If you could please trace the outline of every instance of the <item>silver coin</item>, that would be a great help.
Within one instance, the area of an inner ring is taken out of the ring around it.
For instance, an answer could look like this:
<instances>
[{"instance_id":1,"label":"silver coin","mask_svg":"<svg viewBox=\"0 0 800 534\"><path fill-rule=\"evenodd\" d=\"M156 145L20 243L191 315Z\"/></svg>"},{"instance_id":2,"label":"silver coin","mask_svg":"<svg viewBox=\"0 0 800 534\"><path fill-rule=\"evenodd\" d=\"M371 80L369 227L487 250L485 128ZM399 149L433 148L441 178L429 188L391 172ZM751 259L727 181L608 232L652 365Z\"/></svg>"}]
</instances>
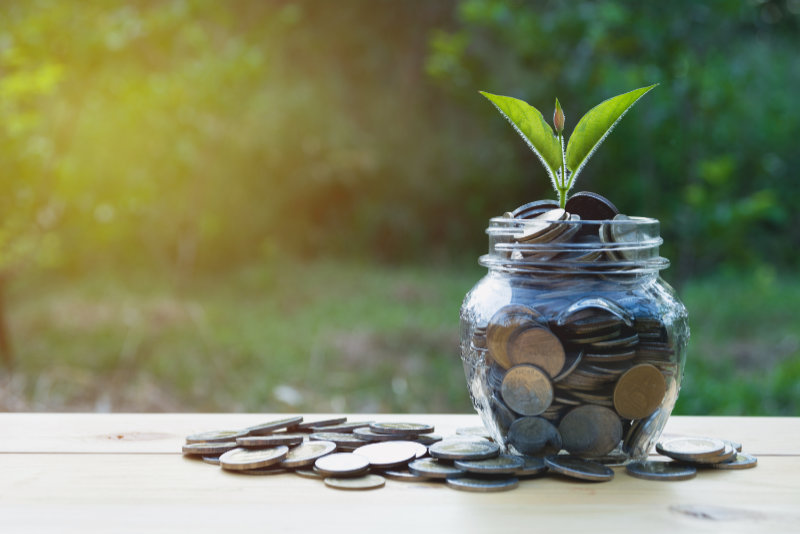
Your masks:
<instances>
[{"instance_id":1,"label":"silver coin","mask_svg":"<svg viewBox=\"0 0 800 534\"><path fill-rule=\"evenodd\" d=\"M298 445L303 442L305 438L305 434L288 434L280 433L266 436L262 435L246 436L237 438L236 442L238 446L246 448L267 448L282 445L293 446Z\"/></svg>"},{"instance_id":2,"label":"silver coin","mask_svg":"<svg viewBox=\"0 0 800 534\"><path fill-rule=\"evenodd\" d=\"M248 475L253 476L267 476L287 473L291 471L284 468L272 466L268 467L255 469L237 470L233 470L222 468L227 472L238 474Z\"/></svg>"},{"instance_id":3,"label":"silver coin","mask_svg":"<svg viewBox=\"0 0 800 534\"><path fill-rule=\"evenodd\" d=\"M522 457L506 454L501 454L493 458L482 460L455 460L454 466L471 473L484 475L503 474L514 474L523 467L524 463Z\"/></svg>"},{"instance_id":4,"label":"silver coin","mask_svg":"<svg viewBox=\"0 0 800 534\"><path fill-rule=\"evenodd\" d=\"M369 427L372 431L381 434L390 434L404 436L413 436L419 434L424 434L434 432L434 426L420 423L396 422L377 422L371 424Z\"/></svg>"},{"instance_id":5,"label":"silver coin","mask_svg":"<svg viewBox=\"0 0 800 534\"><path fill-rule=\"evenodd\" d=\"M309 435L309 439L313 441L330 441L335 443L339 448L346 447L353 447L353 448L367 444L368 441L361 439L352 433L324 432L315 432Z\"/></svg>"},{"instance_id":6,"label":"silver coin","mask_svg":"<svg viewBox=\"0 0 800 534\"><path fill-rule=\"evenodd\" d=\"M525 455L554 454L562 448L562 437L552 423L540 417L524 417L514 421L509 430L507 436L509 445L519 453Z\"/></svg>"},{"instance_id":7,"label":"silver coin","mask_svg":"<svg viewBox=\"0 0 800 534\"><path fill-rule=\"evenodd\" d=\"M715 438L693 437L682 437L660 442L656 444L656 450L660 454L684 461L694 461L701 459L713 458L725 452L726 445L724 441Z\"/></svg>"},{"instance_id":8,"label":"silver coin","mask_svg":"<svg viewBox=\"0 0 800 534\"><path fill-rule=\"evenodd\" d=\"M565 415L559 425L558 429L563 441L563 447L570 453L586 457L606 455L619 445L622 438L622 425L618 415L612 410L605 407L586 404L573 409Z\"/></svg>"},{"instance_id":9,"label":"silver coin","mask_svg":"<svg viewBox=\"0 0 800 534\"><path fill-rule=\"evenodd\" d=\"M336 444L329 441L307 441L289 450L287 455L283 460L280 465L286 468L292 468L301 467L313 464L319 458L336 451Z\"/></svg>"},{"instance_id":10,"label":"silver coin","mask_svg":"<svg viewBox=\"0 0 800 534\"><path fill-rule=\"evenodd\" d=\"M429 447L429 454L435 458L453 460L474 460L490 458L498 455L500 451L500 447L496 443L487 441L461 440L444 440L434 444Z\"/></svg>"},{"instance_id":11,"label":"silver coin","mask_svg":"<svg viewBox=\"0 0 800 534\"><path fill-rule=\"evenodd\" d=\"M519 483L518 478L483 478L461 477L451 478L446 479L447 486L458 490L476 492L494 492L511 490L518 487Z\"/></svg>"},{"instance_id":12,"label":"silver coin","mask_svg":"<svg viewBox=\"0 0 800 534\"><path fill-rule=\"evenodd\" d=\"M332 417L330 418L313 421L304 422L297 424L292 427L294 430L301 431L311 431L315 427L334 425L345 423L347 421L347 417Z\"/></svg>"},{"instance_id":13,"label":"silver coin","mask_svg":"<svg viewBox=\"0 0 800 534\"><path fill-rule=\"evenodd\" d=\"M306 478L320 480L324 478L324 477L313 469L305 469L301 468L299 469L294 469L293 472L297 475L301 477Z\"/></svg>"},{"instance_id":14,"label":"silver coin","mask_svg":"<svg viewBox=\"0 0 800 534\"><path fill-rule=\"evenodd\" d=\"M360 421L358 422L347 422L338 424L314 426L309 428L314 432L350 433L357 428L368 427L373 421Z\"/></svg>"},{"instance_id":15,"label":"silver coin","mask_svg":"<svg viewBox=\"0 0 800 534\"><path fill-rule=\"evenodd\" d=\"M548 469L543 457L523 456L523 466L516 471L516 476L520 478L525 477L532 477L544 474Z\"/></svg>"},{"instance_id":16,"label":"silver coin","mask_svg":"<svg viewBox=\"0 0 800 534\"><path fill-rule=\"evenodd\" d=\"M212 431L195 434L186 437L186 444L203 443L226 442L234 442L239 437L247 436L247 431L237 430L222 430L218 431Z\"/></svg>"},{"instance_id":17,"label":"silver coin","mask_svg":"<svg viewBox=\"0 0 800 534\"><path fill-rule=\"evenodd\" d=\"M362 474L368 469L370 464L367 458L358 454L343 452L345 453L334 453L318 458L315 462L314 466L316 471L323 476L331 476L336 477L353 476Z\"/></svg>"},{"instance_id":18,"label":"silver coin","mask_svg":"<svg viewBox=\"0 0 800 534\"><path fill-rule=\"evenodd\" d=\"M492 437L484 426L475 426L473 427L461 427L456 429L456 435L465 436L476 436L481 437L485 439L492 440Z\"/></svg>"},{"instance_id":19,"label":"silver coin","mask_svg":"<svg viewBox=\"0 0 800 534\"><path fill-rule=\"evenodd\" d=\"M375 432L368 427L362 427L353 430L353 435L365 441L371 442L386 441L394 441L398 440L398 436L390 434L384 434Z\"/></svg>"},{"instance_id":20,"label":"silver coin","mask_svg":"<svg viewBox=\"0 0 800 534\"><path fill-rule=\"evenodd\" d=\"M389 469L381 471L381 476L389 479L407 482L422 482L430 480L426 477L419 476L407 470L395 469Z\"/></svg>"},{"instance_id":21,"label":"silver coin","mask_svg":"<svg viewBox=\"0 0 800 534\"><path fill-rule=\"evenodd\" d=\"M697 472L696 468L692 466L670 461L635 461L627 464L625 467L628 474L635 477L650 480L666 480L670 481L687 480L695 477Z\"/></svg>"},{"instance_id":22,"label":"silver coin","mask_svg":"<svg viewBox=\"0 0 800 534\"><path fill-rule=\"evenodd\" d=\"M410 440L428 446L440 441L442 441L443 437L437 434L421 434L410 439Z\"/></svg>"},{"instance_id":23,"label":"silver coin","mask_svg":"<svg viewBox=\"0 0 800 534\"><path fill-rule=\"evenodd\" d=\"M554 472L568 477L587 481L598 482L609 481L613 479L614 475L613 470L602 464L595 462L572 456L562 455L552 455L545 457L545 462L549 469Z\"/></svg>"},{"instance_id":24,"label":"silver coin","mask_svg":"<svg viewBox=\"0 0 800 534\"><path fill-rule=\"evenodd\" d=\"M350 478L334 477L328 477L324 479L325 485L332 488L347 490L365 490L381 488L385 485L385 478L379 475L373 474L363 476Z\"/></svg>"},{"instance_id":25,"label":"silver coin","mask_svg":"<svg viewBox=\"0 0 800 534\"><path fill-rule=\"evenodd\" d=\"M219 456L202 456L202 461L209 464L218 466L220 465Z\"/></svg>"},{"instance_id":26,"label":"silver coin","mask_svg":"<svg viewBox=\"0 0 800 534\"><path fill-rule=\"evenodd\" d=\"M423 458L411 462L408 466L409 472L419 477L442 479L449 477L461 476L466 474L465 470L455 466L440 462L433 458Z\"/></svg>"},{"instance_id":27,"label":"silver coin","mask_svg":"<svg viewBox=\"0 0 800 534\"><path fill-rule=\"evenodd\" d=\"M388 441L368 444L355 449L354 453L363 456L367 458L371 466L378 468L389 468L408 464L408 462L416 458L419 448L417 443L405 441Z\"/></svg>"},{"instance_id":28,"label":"silver coin","mask_svg":"<svg viewBox=\"0 0 800 534\"><path fill-rule=\"evenodd\" d=\"M185 455L219 455L236 448L237 444L234 442L199 442L197 443L191 443L183 445L182 452Z\"/></svg>"},{"instance_id":29,"label":"silver coin","mask_svg":"<svg viewBox=\"0 0 800 534\"><path fill-rule=\"evenodd\" d=\"M225 453L220 456L220 464L224 469L233 470L239 470L256 469L273 465L279 463L288 455L289 447L283 445L267 449L252 449L236 448Z\"/></svg>"},{"instance_id":30,"label":"silver coin","mask_svg":"<svg viewBox=\"0 0 800 534\"><path fill-rule=\"evenodd\" d=\"M754 456L749 454L737 452L732 459L722 462L710 465L711 468L725 470L735 470L753 468L757 466L757 458Z\"/></svg>"},{"instance_id":31,"label":"silver coin","mask_svg":"<svg viewBox=\"0 0 800 534\"><path fill-rule=\"evenodd\" d=\"M265 435L270 434L278 430L286 429L299 424L303 421L303 416L293 416L290 417L272 421L249 427L244 431L250 436L261 435Z\"/></svg>"}]
</instances>

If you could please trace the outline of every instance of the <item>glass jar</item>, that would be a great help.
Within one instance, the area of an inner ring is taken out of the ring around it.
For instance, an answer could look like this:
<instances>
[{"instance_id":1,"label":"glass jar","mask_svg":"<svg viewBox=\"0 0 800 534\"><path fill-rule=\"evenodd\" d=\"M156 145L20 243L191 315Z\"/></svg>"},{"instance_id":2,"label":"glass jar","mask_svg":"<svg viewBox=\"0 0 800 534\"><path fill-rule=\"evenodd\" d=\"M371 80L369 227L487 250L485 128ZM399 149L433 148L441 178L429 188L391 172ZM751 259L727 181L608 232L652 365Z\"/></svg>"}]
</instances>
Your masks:
<instances>
[{"instance_id":1,"label":"glass jar","mask_svg":"<svg viewBox=\"0 0 800 534\"><path fill-rule=\"evenodd\" d=\"M460 312L461 353L471 400L491 435L502 447L513 454L544 455L563 451L582 457L612 463L644 458L659 436L676 402L683 372L689 332L686 309L659 274L670 262L659 255L659 222L654 219L619 215L607 221L580 220L576 217L521 219L507 215L489 220L489 252L478 260L489 272L467 293Z\"/></svg>"}]
</instances>

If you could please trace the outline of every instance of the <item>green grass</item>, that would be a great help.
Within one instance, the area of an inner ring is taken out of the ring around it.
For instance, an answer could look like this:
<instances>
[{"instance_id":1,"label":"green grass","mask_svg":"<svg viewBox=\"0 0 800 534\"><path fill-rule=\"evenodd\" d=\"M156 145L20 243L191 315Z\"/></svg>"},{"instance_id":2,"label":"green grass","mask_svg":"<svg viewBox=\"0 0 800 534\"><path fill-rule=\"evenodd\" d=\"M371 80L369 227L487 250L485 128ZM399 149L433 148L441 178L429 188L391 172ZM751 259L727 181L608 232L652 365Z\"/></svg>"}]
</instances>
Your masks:
<instances>
[{"instance_id":1,"label":"green grass","mask_svg":"<svg viewBox=\"0 0 800 534\"><path fill-rule=\"evenodd\" d=\"M221 411L339 411L471 412L458 351L458 309L465 293L483 274L477 265L460 270L432 267L392 267L334 261L276 266L254 266L226 276L197 278L179 283L165 275L113 277L94 274L76 279L49 277L16 278L10 289L8 308L17 363L14 373L0 374L0 410ZM745 276L724 276L692 282L679 291L689 310L692 334L684 384L675 413L708 414L800 414L800 282L760 272Z\"/></svg>"}]
</instances>

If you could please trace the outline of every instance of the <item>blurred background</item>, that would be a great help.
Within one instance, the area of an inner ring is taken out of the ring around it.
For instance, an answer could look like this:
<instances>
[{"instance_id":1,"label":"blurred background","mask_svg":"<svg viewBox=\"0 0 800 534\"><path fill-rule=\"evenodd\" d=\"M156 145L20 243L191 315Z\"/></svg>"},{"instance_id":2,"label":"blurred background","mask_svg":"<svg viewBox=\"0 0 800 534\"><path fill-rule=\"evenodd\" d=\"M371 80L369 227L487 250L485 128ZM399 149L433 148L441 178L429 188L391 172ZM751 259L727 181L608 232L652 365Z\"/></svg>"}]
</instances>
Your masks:
<instances>
[{"instance_id":1,"label":"blurred background","mask_svg":"<svg viewBox=\"0 0 800 534\"><path fill-rule=\"evenodd\" d=\"M590 162L576 187L608 196L625 213L659 218L671 268L661 275L678 289L689 310L692 333L685 380L676 414L800 415L800 231L797 212L800 195L800 0L675 0L671 2L460 0L234 1L188 0L6 0L0 3L0 357L0 409L43 411L350 411L471 412L458 353L458 309L465 293L484 273L476 258L485 251L487 219L533 199L555 197L544 170L528 148L477 90L521 97L549 115L557 95L567 115L567 133L587 110L606 98L650 83L661 83L628 114Z\"/></svg>"}]
</instances>

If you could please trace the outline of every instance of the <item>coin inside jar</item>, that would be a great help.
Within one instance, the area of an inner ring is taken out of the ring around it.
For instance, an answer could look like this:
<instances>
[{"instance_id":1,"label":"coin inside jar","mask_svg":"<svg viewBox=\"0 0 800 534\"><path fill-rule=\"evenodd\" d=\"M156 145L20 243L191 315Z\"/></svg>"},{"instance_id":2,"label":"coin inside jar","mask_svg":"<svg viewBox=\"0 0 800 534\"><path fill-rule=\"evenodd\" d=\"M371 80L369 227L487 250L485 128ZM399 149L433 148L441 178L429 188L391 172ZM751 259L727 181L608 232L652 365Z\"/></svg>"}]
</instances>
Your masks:
<instances>
[{"instance_id":1,"label":"coin inside jar","mask_svg":"<svg viewBox=\"0 0 800 534\"><path fill-rule=\"evenodd\" d=\"M487 347L492 358L498 365L505 369L512 365L507 354L508 341L514 332L523 327L536 325L540 315L532 309L521 305L508 305L497 311L488 322L486 336Z\"/></svg>"},{"instance_id":2,"label":"coin inside jar","mask_svg":"<svg viewBox=\"0 0 800 534\"><path fill-rule=\"evenodd\" d=\"M659 408L666 392L666 382L660 370L651 364L640 364L632 367L620 377L614 389L613 398L614 408L621 417L628 419L639 419L649 416Z\"/></svg>"},{"instance_id":3,"label":"coin inside jar","mask_svg":"<svg viewBox=\"0 0 800 534\"><path fill-rule=\"evenodd\" d=\"M565 351L559 339L549 329L539 326L530 327L517 329L509 338L506 352L511 365L528 364L535 365L543 370L551 377L555 377L564 366L565 360Z\"/></svg>"},{"instance_id":4,"label":"coin inside jar","mask_svg":"<svg viewBox=\"0 0 800 534\"><path fill-rule=\"evenodd\" d=\"M509 408L522 415L533 416L543 413L551 404L553 400L553 388L546 373L533 365L524 364L511 367L504 377L501 388L501 396Z\"/></svg>"},{"instance_id":5,"label":"coin inside jar","mask_svg":"<svg viewBox=\"0 0 800 534\"><path fill-rule=\"evenodd\" d=\"M557 429L548 421L540 417L522 417L513 422L508 431L508 443L520 453L527 455L535 455L557 453L562 447L562 439Z\"/></svg>"},{"instance_id":6,"label":"coin inside jar","mask_svg":"<svg viewBox=\"0 0 800 534\"><path fill-rule=\"evenodd\" d=\"M619 445L622 437L622 426L619 416L611 409L594 405L583 405L573 409L564 416L559 425L558 429L563 441L563 447L572 454L585 457L598 457L606 455Z\"/></svg>"}]
</instances>

